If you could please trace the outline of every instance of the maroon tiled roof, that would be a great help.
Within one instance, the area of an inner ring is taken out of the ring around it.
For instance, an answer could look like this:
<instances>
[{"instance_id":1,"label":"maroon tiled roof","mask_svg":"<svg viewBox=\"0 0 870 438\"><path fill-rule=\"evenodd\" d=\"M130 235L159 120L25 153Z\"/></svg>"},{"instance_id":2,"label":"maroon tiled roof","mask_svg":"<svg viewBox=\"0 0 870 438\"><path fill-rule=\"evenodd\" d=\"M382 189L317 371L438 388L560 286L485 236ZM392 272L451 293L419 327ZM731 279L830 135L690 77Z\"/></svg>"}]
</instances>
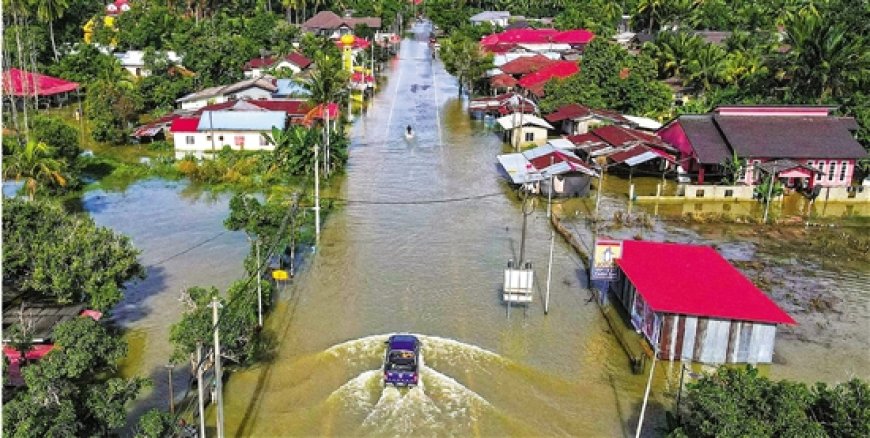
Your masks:
<instances>
[{"instance_id":1,"label":"maroon tiled roof","mask_svg":"<svg viewBox=\"0 0 870 438\"><path fill-rule=\"evenodd\" d=\"M292 52L285 57L285 60L295 65L301 69L305 69L312 64L312 60L309 59L300 53L296 52Z\"/></svg>"},{"instance_id":2,"label":"maroon tiled roof","mask_svg":"<svg viewBox=\"0 0 870 438\"><path fill-rule=\"evenodd\" d=\"M602 143L603 141L601 138L590 132L585 133L577 135L573 135L565 137L568 140L574 144L574 145L579 146L587 143L592 144L598 143Z\"/></svg>"},{"instance_id":3,"label":"maroon tiled roof","mask_svg":"<svg viewBox=\"0 0 870 438\"><path fill-rule=\"evenodd\" d=\"M330 11L321 11L302 24L303 28L309 30L332 29L336 29L344 25L352 29L358 24L364 24L371 28L379 29L381 26L381 19L378 17L341 17Z\"/></svg>"},{"instance_id":4,"label":"maroon tiled roof","mask_svg":"<svg viewBox=\"0 0 870 438\"><path fill-rule=\"evenodd\" d=\"M722 135L737 154L742 157L793 158L803 159L808 158L853 159L867 157L867 152L853 137L847 126L840 118L812 116L808 117L780 116L730 116L714 115L713 119Z\"/></svg>"},{"instance_id":5,"label":"maroon tiled roof","mask_svg":"<svg viewBox=\"0 0 870 438\"><path fill-rule=\"evenodd\" d=\"M259 57L250 59L245 65L244 68L245 70L256 69L260 69L267 68L275 63L275 58L270 56L268 57Z\"/></svg>"},{"instance_id":6,"label":"maroon tiled roof","mask_svg":"<svg viewBox=\"0 0 870 438\"><path fill-rule=\"evenodd\" d=\"M249 102L266 110L275 111L282 111L291 116L304 116L310 109L310 108L307 102L302 100L253 100Z\"/></svg>"},{"instance_id":7,"label":"maroon tiled roof","mask_svg":"<svg viewBox=\"0 0 870 438\"><path fill-rule=\"evenodd\" d=\"M692 149L697 160L701 164L720 164L732 155L728 144L715 125L712 115L708 114L701 115L681 115L677 121L691 144Z\"/></svg>"},{"instance_id":8,"label":"maroon tiled roof","mask_svg":"<svg viewBox=\"0 0 870 438\"><path fill-rule=\"evenodd\" d=\"M551 123L569 119L572 119L589 116L593 113L589 108L578 104L568 104L558 108L557 110L545 117L545 119Z\"/></svg>"}]
</instances>

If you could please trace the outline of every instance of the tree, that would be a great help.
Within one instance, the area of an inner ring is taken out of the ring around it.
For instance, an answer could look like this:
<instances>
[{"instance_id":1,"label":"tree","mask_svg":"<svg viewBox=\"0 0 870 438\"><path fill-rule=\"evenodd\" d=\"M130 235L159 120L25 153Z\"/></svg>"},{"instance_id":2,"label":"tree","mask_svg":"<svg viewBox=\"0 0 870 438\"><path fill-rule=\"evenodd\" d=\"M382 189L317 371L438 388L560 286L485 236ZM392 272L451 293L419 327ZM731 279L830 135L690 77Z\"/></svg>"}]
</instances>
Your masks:
<instances>
[{"instance_id":1,"label":"tree","mask_svg":"<svg viewBox=\"0 0 870 438\"><path fill-rule=\"evenodd\" d=\"M184 24L179 15L175 14L164 4L151 2L136 2L131 4L131 9L122 14L117 18L118 22L118 49L125 50L142 50L148 48L159 50L166 49L166 44L172 40L172 35L181 30Z\"/></svg>"},{"instance_id":2,"label":"tree","mask_svg":"<svg viewBox=\"0 0 870 438\"><path fill-rule=\"evenodd\" d=\"M78 133L76 129L66 123L61 119L42 115L38 115L33 118L31 130L31 135L34 140L38 142L43 142L49 145L53 152L53 157L64 161L68 169L75 164L77 158L81 152Z\"/></svg>"},{"instance_id":3,"label":"tree","mask_svg":"<svg viewBox=\"0 0 870 438\"><path fill-rule=\"evenodd\" d=\"M59 57L55 40L53 22L63 16L69 6L68 0L37 0L36 5L37 17L42 21L48 24L51 43L55 61L57 61Z\"/></svg>"},{"instance_id":4,"label":"tree","mask_svg":"<svg viewBox=\"0 0 870 438\"><path fill-rule=\"evenodd\" d=\"M687 76L685 79L697 89L703 92L711 89L714 84L721 84L723 80L727 54L720 46L712 44L706 44L697 49L687 67Z\"/></svg>"},{"instance_id":5,"label":"tree","mask_svg":"<svg viewBox=\"0 0 870 438\"><path fill-rule=\"evenodd\" d=\"M477 41L473 40L461 33L456 32L443 41L439 53L447 71L456 77L459 84L458 92L461 96L464 87L467 87L470 93L474 93L474 82L482 78L485 72L493 67L493 55L483 53Z\"/></svg>"},{"instance_id":6,"label":"tree","mask_svg":"<svg viewBox=\"0 0 870 438\"><path fill-rule=\"evenodd\" d=\"M103 311L109 310L121 299L123 286L128 280L144 277L144 270L137 260L138 253L130 243L129 238L116 234L108 228L96 226L91 218L85 215L72 215L62 210L58 205L45 201L26 202L18 199L6 199L2 213L4 285L12 290L20 291L33 299L50 299L60 303L87 302L90 307Z\"/></svg>"},{"instance_id":7,"label":"tree","mask_svg":"<svg viewBox=\"0 0 870 438\"><path fill-rule=\"evenodd\" d=\"M867 436L870 432L870 389L866 382L855 379L831 388L819 383L812 391L801 383L786 381L774 381L759 376L756 368L748 366L744 369L721 367L713 374L702 377L699 381L689 384L681 406L681 423L670 432L670 436L710 437L729 436L792 436L813 437L836 436Z\"/></svg>"},{"instance_id":8,"label":"tree","mask_svg":"<svg viewBox=\"0 0 870 438\"><path fill-rule=\"evenodd\" d=\"M139 420L134 430L134 438L153 438L174 437L179 435L181 431L173 415L155 409L151 409L144 414Z\"/></svg>"},{"instance_id":9,"label":"tree","mask_svg":"<svg viewBox=\"0 0 870 438\"><path fill-rule=\"evenodd\" d=\"M613 0L593 0L587 1L573 0L555 17L555 24L558 29L567 30L581 28L587 29L593 32L599 37L607 38L615 34L616 28L621 18L622 12L620 4Z\"/></svg>"},{"instance_id":10,"label":"tree","mask_svg":"<svg viewBox=\"0 0 870 438\"><path fill-rule=\"evenodd\" d=\"M44 142L29 140L26 144L12 143L12 153L4 159L3 174L5 178L11 178L17 180L24 179L24 186L31 201L35 199L37 189L41 186L50 186L55 185L63 187L67 184L67 179L64 175L65 167L63 162L54 158L55 151Z\"/></svg>"},{"instance_id":11,"label":"tree","mask_svg":"<svg viewBox=\"0 0 870 438\"><path fill-rule=\"evenodd\" d=\"M727 185L736 185L742 174L746 169L748 163L746 159L739 157L735 151L733 151L732 156L725 160L721 165L723 169L724 176L723 177L723 182Z\"/></svg>"},{"instance_id":12,"label":"tree","mask_svg":"<svg viewBox=\"0 0 870 438\"><path fill-rule=\"evenodd\" d=\"M88 44L77 44L73 50L63 56L58 63L53 64L48 67L47 73L83 84L87 87L90 83L100 79L111 81L117 81L124 77L126 73L121 66L118 58L100 52L95 46Z\"/></svg>"},{"instance_id":13,"label":"tree","mask_svg":"<svg viewBox=\"0 0 870 438\"><path fill-rule=\"evenodd\" d=\"M275 147L271 157L270 172L281 174L299 176L312 174L314 169L314 148L320 141L320 134L314 129L297 125L292 125L283 130L273 128L271 136L267 136L267 141Z\"/></svg>"},{"instance_id":14,"label":"tree","mask_svg":"<svg viewBox=\"0 0 870 438\"><path fill-rule=\"evenodd\" d=\"M127 138L127 132L131 123L136 120L138 114L143 107L143 99L133 83L128 80L120 81L99 80L89 86L85 106L86 115L92 119L94 123L92 134L94 140L116 144L123 144Z\"/></svg>"},{"instance_id":15,"label":"tree","mask_svg":"<svg viewBox=\"0 0 870 438\"><path fill-rule=\"evenodd\" d=\"M129 379L106 377L112 374L118 361L126 355L126 345L122 339L89 317L81 317L59 324L54 330L53 337L57 346L37 363L25 367L22 371L27 388L18 392L12 400L4 404L3 431L10 436L76 436L84 433L106 435L124 425L127 413L125 408L149 382L145 379L137 377Z\"/></svg>"}]
</instances>

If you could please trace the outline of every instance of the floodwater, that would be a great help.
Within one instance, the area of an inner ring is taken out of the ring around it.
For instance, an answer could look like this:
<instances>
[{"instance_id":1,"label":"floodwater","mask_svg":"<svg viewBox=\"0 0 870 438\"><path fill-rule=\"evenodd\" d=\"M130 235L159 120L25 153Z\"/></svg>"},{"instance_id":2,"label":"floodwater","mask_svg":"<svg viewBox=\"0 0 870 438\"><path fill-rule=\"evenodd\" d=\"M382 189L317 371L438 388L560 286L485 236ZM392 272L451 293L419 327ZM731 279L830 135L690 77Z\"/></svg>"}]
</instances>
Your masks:
<instances>
[{"instance_id":1,"label":"floodwater","mask_svg":"<svg viewBox=\"0 0 870 438\"><path fill-rule=\"evenodd\" d=\"M556 239L549 315L542 310L551 227L541 208L529 216L525 258L535 264L538 292L531 306L507 309L499 293L507 260L520 257L522 217L517 198L496 171L495 156L503 149L498 137L469 119L457 94L456 82L430 54L423 25L417 25L418 37L403 42L399 56L389 66L389 80L365 115L356 120L346 180L338 193L351 202L331 215L307 269L286 290L267 322L266 333L274 342L273 359L253 368L233 373L225 387L225 415L228 436L422 436L469 435L498 436L563 435L616 436L633 434L646 377L631 374L627 361L584 285L581 262L561 239ZM411 389L384 388L379 371L387 335L404 331L422 336L424 364L421 386ZM648 431L662 418L660 406L673 398L658 391L650 400ZM402 135L408 124L417 132L409 141ZM450 198L456 202L428 202ZM208 426L215 424L212 410Z\"/></svg>"},{"instance_id":2,"label":"floodwater","mask_svg":"<svg viewBox=\"0 0 870 438\"><path fill-rule=\"evenodd\" d=\"M179 299L181 291L191 286L216 287L224 291L230 283L244 275L242 262L249 249L244 233L227 231L222 224L228 213L229 195L205 192L185 183L160 180L146 180L131 185L124 192L90 191L83 196L82 206L94 219L97 224L111 228L130 237L134 246L141 251L140 262L145 266L147 278L127 285L124 298L112 311L112 320L124 329L130 352L119 368L124 377L142 376L151 378L154 384L134 405L130 418L135 419L146 410L155 407L166 411L169 406L168 365L172 351L169 339L170 326L179 320L185 308ZM188 385L189 375L185 366L177 366L173 375L175 395Z\"/></svg>"}]
</instances>

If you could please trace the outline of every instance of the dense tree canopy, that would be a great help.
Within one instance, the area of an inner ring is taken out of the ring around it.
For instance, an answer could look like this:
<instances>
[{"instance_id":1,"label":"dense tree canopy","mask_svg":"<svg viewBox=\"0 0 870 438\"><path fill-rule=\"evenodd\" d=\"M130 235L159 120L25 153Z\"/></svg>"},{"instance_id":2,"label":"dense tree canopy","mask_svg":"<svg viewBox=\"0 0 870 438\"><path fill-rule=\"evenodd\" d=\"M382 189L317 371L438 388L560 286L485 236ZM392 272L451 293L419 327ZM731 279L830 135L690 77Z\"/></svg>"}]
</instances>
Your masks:
<instances>
[{"instance_id":1,"label":"dense tree canopy","mask_svg":"<svg viewBox=\"0 0 870 438\"><path fill-rule=\"evenodd\" d=\"M775 381L759 376L756 368L737 369L722 367L716 373L702 378L697 382L688 385L688 389L682 401L682 424L672 432L671 436L708 437L735 436L760 436L853 437L870 435L870 384L856 379L831 387L821 383L811 388L801 383L786 381Z\"/></svg>"},{"instance_id":2,"label":"dense tree canopy","mask_svg":"<svg viewBox=\"0 0 870 438\"><path fill-rule=\"evenodd\" d=\"M147 379L138 378L126 379L109 376L114 372L117 362L126 355L126 345L121 338L90 318L80 317L58 325L54 330L53 338L57 346L37 363L25 366L22 370L26 385L25 389L17 392L12 400L4 403L3 428L4 435L19 437L53 436L107 435L125 425L127 413L126 407L148 383Z\"/></svg>"},{"instance_id":3,"label":"dense tree canopy","mask_svg":"<svg viewBox=\"0 0 870 438\"><path fill-rule=\"evenodd\" d=\"M627 114L653 116L659 116L670 108L671 90L664 84L656 80L656 71L653 61L645 55L633 56L623 48L602 39L595 39L587 47L580 65L580 73L562 80L551 80L545 87L545 97L539 102L543 112L549 112L567 103L577 103L595 108L611 108Z\"/></svg>"},{"instance_id":4,"label":"dense tree canopy","mask_svg":"<svg viewBox=\"0 0 870 438\"><path fill-rule=\"evenodd\" d=\"M103 311L109 310L121 299L123 286L126 281L143 276L143 270L137 259L138 254L127 237L116 234L107 228L97 226L89 216L70 214L57 205L47 201L28 202L20 199L5 199L3 207L3 277L4 287L23 292L35 299L48 299L63 303L86 303L93 308Z\"/></svg>"}]
</instances>

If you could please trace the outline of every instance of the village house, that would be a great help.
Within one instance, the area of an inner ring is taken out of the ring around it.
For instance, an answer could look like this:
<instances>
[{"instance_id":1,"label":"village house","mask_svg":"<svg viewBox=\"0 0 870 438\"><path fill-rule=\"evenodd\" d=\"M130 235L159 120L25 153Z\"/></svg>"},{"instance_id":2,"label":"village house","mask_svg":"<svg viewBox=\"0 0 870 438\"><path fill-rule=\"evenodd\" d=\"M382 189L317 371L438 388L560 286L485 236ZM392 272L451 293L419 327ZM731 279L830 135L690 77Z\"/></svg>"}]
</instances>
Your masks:
<instances>
[{"instance_id":1,"label":"village house","mask_svg":"<svg viewBox=\"0 0 870 438\"><path fill-rule=\"evenodd\" d=\"M789 160L795 165L787 168L777 166L776 176L789 187L811 189L816 186L842 187L851 185L856 163L868 154L853 136L858 127L854 118L831 116L832 107L820 106L736 106L719 106L710 114L683 115L671 121L658 131L659 136L680 151L682 167L702 185L709 174L721 175L724 163L735 155L749 163L739 176L737 183L756 185L762 180L761 163Z\"/></svg>"},{"instance_id":2,"label":"village house","mask_svg":"<svg viewBox=\"0 0 870 438\"><path fill-rule=\"evenodd\" d=\"M539 97L543 96L546 83L553 79L563 79L579 73L580 69L577 62L560 60L562 61L555 61L539 70L524 76L518 81L518 86L529 91Z\"/></svg>"},{"instance_id":3,"label":"village house","mask_svg":"<svg viewBox=\"0 0 870 438\"><path fill-rule=\"evenodd\" d=\"M268 71L275 71L285 69L289 70L295 75L307 69L313 62L303 55L297 52L293 52L282 57L278 58L271 56L263 56L251 59L243 66L243 73L246 78L253 78L262 76Z\"/></svg>"},{"instance_id":4,"label":"village house","mask_svg":"<svg viewBox=\"0 0 870 438\"><path fill-rule=\"evenodd\" d=\"M211 104L237 100L242 100L269 99L278 90L272 79L259 77L248 79L232 84L207 88L200 91L189 94L175 101L180 104L181 109L190 110L195 110Z\"/></svg>"},{"instance_id":5,"label":"village house","mask_svg":"<svg viewBox=\"0 0 870 438\"><path fill-rule=\"evenodd\" d=\"M548 143L544 145L518 153L498 155L497 159L501 172L513 185L525 185L533 193L565 197L586 195L589 191L591 178L599 176L596 170L571 152Z\"/></svg>"},{"instance_id":6,"label":"village house","mask_svg":"<svg viewBox=\"0 0 870 438\"><path fill-rule=\"evenodd\" d=\"M274 146L270 142L272 128L285 129L287 121L284 111L239 111L223 110L221 111L204 111L198 116L177 118L172 122L171 131L173 135L176 160L190 155L198 159L209 158L227 146L236 151L274 150Z\"/></svg>"},{"instance_id":7,"label":"village house","mask_svg":"<svg viewBox=\"0 0 870 438\"><path fill-rule=\"evenodd\" d=\"M772 363L777 325L795 325L795 321L717 252L712 247L693 245L628 240L622 242L622 255L616 261L618 268L617 280L610 284L611 293L625 309L631 324L643 337L661 360L685 360L711 364L734 363Z\"/></svg>"},{"instance_id":8,"label":"village house","mask_svg":"<svg viewBox=\"0 0 870 438\"><path fill-rule=\"evenodd\" d=\"M613 124L626 127L631 127L635 124L619 113L614 111L601 109L594 109L578 104L567 104L558 108L553 112L544 117L549 122L560 126L560 132L565 135L574 135L585 134L591 129L598 126L609 124Z\"/></svg>"},{"instance_id":9,"label":"village house","mask_svg":"<svg viewBox=\"0 0 870 438\"><path fill-rule=\"evenodd\" d=\"M506 27L509 23L511 17L511 13L507 11L483 11L469 18L470 23L474 25L480 25L487 22L493 26L502 27Z\"/></svg>"},{"instance_id":10,"label":"village house","mask_svg":"<svg viewBox=\"0 0 870 438\"><path fill-rule=\"evenodd\" d=\"M331 39L337 39L346 34L354 34L354 28L358 25L364 25L372 29L377 30L381 28L381 19L378 17L352 17L348 15L341 17L333 12L329 11L321 11L303 23L301 27L306 32L313 33L319 36L324 36Z\"/></svg>"},{"instance_id":11,"label":"village house","mask_svg":"<svg viewBox=\"0 0 870 438\"><path fill-rule=\"evenodd\" d=\"M144 51L138 50L129 50L125 52L117 52L113 54L119 61L122 67L135 77L145 77L150 75L150 71L145 68ZM164 55L173 64L181 66L182 58L173 51L168 51L158 55Z\"/></svg>"},{"instance_id":12,"label":"village house","mask_svg":"<svg viewBox=\"0 0 870 438\"><path fill-rule=\"evenodd\" d=\"M548 133L553 127L546 121L536 116L530 114L514 113L498 118L496 121L503 131L502 140L507 143L521 147L527 146L531 144L538 146L547 143Z\"/></svg>"}]
</instances>

